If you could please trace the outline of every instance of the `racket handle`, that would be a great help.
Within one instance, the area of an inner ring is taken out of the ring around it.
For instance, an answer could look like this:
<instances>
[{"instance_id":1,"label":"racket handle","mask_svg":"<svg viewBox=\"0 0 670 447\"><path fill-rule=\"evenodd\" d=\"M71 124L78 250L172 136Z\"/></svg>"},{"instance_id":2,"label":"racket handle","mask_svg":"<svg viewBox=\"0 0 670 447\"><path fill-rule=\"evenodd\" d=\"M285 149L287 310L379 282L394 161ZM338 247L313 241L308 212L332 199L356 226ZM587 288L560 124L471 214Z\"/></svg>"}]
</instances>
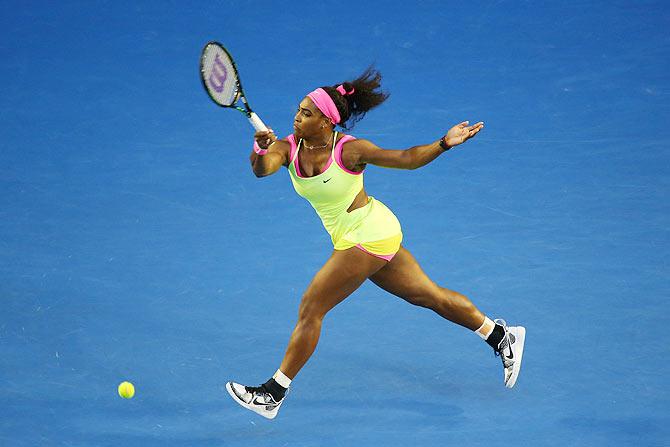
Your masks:
<instances>
[{"instance_id":1,"label":"racket handle","mask_svg":"<svg viewBox=\"0 0 670 447\"><path fill-rule=\"evenodd\" d=\"M256 113L252 112L251 111L249 118L248 118L250 122L257 132L258 131L267 131L268 129Z\"/></svg>"}]
</instances>

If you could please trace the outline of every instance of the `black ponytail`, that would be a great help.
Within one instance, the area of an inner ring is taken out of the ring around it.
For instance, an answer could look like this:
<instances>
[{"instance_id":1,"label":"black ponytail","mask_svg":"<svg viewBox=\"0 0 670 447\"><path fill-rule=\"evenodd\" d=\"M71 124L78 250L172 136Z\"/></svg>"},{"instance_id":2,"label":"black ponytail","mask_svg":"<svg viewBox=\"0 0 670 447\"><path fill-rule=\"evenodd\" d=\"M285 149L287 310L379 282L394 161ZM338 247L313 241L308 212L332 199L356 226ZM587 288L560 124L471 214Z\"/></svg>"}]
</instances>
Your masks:
<instances>
[{"instance_id":1,"label":"black ponytail","mask_svg":"<svg viewBox=\"0 0 670 447\"><path fill-rule=\"evenodd\" d=\"M334 102L340 114L341 120L339 124L341 127L348 130L354 127L355 123L361 120L368 111L384 102L389 97L388 93L384 92L380 90L382 76L380 72L370 66L356 79L342 83L344 90L348 93L354 90L352 94L343 95L336 89L339 85L321 88L325 90Z\"/></svg>"}]
</instances>

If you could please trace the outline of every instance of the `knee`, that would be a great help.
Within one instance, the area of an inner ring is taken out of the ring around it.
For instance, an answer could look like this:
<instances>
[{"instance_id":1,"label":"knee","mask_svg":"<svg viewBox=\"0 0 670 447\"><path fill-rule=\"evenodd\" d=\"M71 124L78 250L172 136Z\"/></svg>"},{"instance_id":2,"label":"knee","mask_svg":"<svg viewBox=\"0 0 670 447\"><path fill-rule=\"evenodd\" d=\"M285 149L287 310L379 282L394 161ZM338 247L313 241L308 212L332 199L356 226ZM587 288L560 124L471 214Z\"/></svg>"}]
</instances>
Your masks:
<instances>
[{"instance_id":1,"label":"knee","mask_svg":"<svg viewBox=\"0 0 670 447\"><path fill-rule=\"evenodd\" d=\"M298 318L298 324L320 324L324 317L326 312L319 306L318 298L308 293L303 296L299 307Z\"/></svg>"}]
</instances>

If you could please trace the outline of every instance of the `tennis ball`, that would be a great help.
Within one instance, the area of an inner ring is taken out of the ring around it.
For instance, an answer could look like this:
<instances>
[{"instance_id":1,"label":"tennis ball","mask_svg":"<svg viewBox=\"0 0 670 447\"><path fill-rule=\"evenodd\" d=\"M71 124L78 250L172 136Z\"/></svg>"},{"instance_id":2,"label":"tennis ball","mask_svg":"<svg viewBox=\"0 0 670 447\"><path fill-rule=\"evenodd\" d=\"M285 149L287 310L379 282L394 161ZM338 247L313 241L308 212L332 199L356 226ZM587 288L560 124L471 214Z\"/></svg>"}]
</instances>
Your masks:
<instances>
[{"instance_id":1,"label":"tennis ball","mask_svg":"<svg viewBox=\"0 0 670 447\"><path fill-rule=\"evenodd\" d=\"M133 397L135 393L135 389L133 384L129 382L125 381L118 386L118 393L120 397L127 399L129 399Z\"/></svg>"}]
</instances>

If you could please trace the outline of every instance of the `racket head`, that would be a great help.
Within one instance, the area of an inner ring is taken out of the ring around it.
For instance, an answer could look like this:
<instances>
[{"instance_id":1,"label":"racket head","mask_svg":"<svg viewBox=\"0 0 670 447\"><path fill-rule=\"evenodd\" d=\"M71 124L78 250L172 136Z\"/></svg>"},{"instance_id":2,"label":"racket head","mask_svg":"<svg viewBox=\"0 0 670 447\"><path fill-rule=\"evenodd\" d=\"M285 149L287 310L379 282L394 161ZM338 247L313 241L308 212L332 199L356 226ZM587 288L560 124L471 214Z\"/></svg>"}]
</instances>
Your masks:
<instances>
[{"instance_id":1,"label":"racket head","mask_svg":"<svg viewBox=\"0 0 670 447\"><path fill-rule=\"evenodd\" d=\"M235 107L235 104L243 94L236 66L230 53L219 42L213 41L209 41L204 47L201 54L200 63L200 72L203 85L210 98L217 104L223 107Z\"/></svg>"}]
</instances>

